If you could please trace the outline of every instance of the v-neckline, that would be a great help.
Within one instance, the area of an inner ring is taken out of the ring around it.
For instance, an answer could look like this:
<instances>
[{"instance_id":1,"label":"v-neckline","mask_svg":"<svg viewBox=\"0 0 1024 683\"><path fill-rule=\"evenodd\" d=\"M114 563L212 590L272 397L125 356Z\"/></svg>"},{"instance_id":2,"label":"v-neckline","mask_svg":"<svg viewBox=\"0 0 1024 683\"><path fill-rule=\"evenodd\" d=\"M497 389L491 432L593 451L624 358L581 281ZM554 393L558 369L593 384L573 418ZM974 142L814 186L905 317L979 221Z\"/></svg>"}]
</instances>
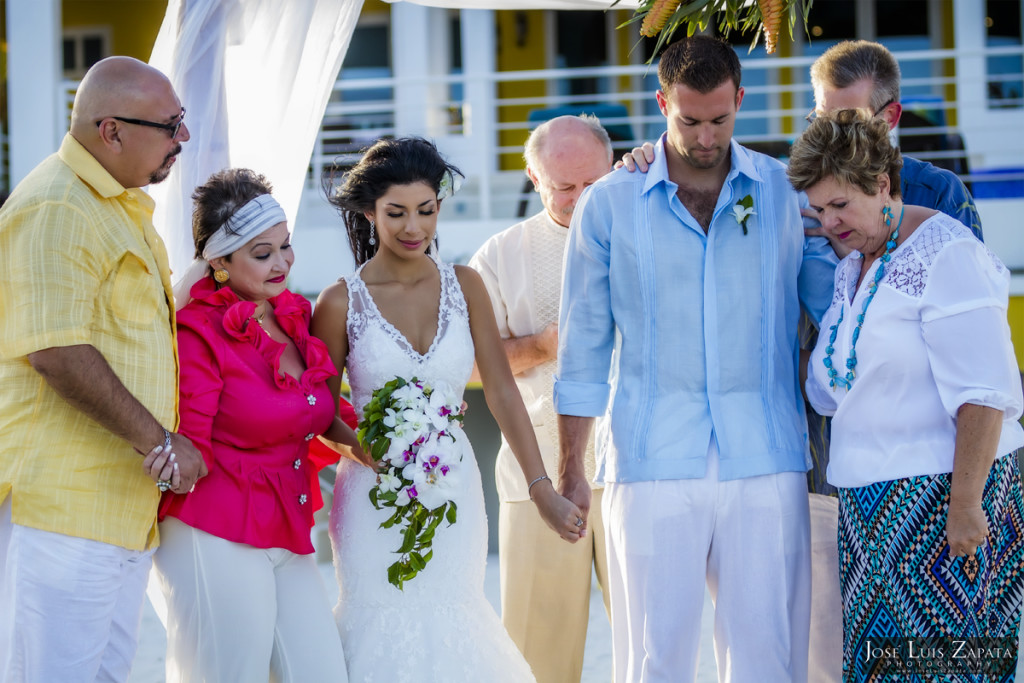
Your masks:
<instances>
[{"instance_id":1,"label":"v-neckline","mask_svg":"<svg viewBox=\"0 0 1024 683\"><path fill-rule=\"evenodd\" d=\"M380 310L367 284L361 275L362 271L366 264L362 265L355 271L355 275L359 280L365 290L368 303L385 328L389 330L396 337L402 341L409 352L415 355L418 359L423 360L431 355L438 344L442 329L442 308L445 297L445 278L440 264L432 259L437 269L440 283L439 290L439 296L435 331L431 343L426 351L422 353L418 351L405 334L386 318Z\"/></svg>"}]
</instances>

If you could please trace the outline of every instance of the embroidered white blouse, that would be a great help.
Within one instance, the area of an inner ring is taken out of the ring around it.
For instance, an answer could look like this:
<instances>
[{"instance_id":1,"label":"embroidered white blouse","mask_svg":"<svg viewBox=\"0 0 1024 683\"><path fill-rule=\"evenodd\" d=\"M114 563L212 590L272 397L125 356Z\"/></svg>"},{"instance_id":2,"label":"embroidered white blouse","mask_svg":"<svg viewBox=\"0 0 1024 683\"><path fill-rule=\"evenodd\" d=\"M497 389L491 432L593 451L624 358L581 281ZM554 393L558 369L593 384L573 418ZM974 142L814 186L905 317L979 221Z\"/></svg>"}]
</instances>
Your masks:
<instances>
[{"instance_id":1,"label":"embroidered white blouse","mask_svg":"<svg viewBox=\"0 0 1024 683\"><path fill-rule=\"evenodd\" d=\"M821 415L833 415L828 482L838 487L857 487L892 479L952 472L958 408L967 402L1005 411L997 456L1002 456L1024 445L1024 432L1018 422L1024 402L1007 319L1009 273L1003 264L959 222L940 213L926 220L895 251L866 314L856 347L856 377L851 388L830 388L827 369L823 363L831 329L844 312L836 333L831 363L843 378L853 333L880 260L874 263L855 293L862 255L854 251L836 269L834 298L822 321L818 343L812 353L806 387L810 402Z\"/></svg>"}]
</instances>

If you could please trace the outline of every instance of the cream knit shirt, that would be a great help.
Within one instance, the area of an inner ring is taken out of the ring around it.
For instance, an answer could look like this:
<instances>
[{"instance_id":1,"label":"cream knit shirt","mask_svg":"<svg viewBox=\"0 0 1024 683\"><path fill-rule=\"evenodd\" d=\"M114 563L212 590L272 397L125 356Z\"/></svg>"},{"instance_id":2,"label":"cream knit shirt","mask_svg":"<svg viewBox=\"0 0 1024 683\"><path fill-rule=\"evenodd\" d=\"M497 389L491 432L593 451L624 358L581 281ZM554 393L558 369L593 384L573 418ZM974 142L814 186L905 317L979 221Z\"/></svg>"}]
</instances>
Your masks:
<instances>
[{"instance_id":1,"label":"cream knit shirt","mask_svg":"<svg viewBox=\"0 0 1024 683\"><path fill-rule=\"evenodd\" d=\"M500 333L503 338L528 336L542 331L549 324L558 322L563 258L569 230L553 222L545 210L490 238L471 259L469 265L481 274L491 299ZM551 359L516 376L516 381L533 424L546 470L554 485L558 486L558 427L552 399L553 379L557 369L557 360ZM504 436L496 462L496 483L500 501L507 502L528 500L527 482ZM584 463L586 478L593 483L595 471L594 438L587 445Z\"/></svg>"}]
</instances>

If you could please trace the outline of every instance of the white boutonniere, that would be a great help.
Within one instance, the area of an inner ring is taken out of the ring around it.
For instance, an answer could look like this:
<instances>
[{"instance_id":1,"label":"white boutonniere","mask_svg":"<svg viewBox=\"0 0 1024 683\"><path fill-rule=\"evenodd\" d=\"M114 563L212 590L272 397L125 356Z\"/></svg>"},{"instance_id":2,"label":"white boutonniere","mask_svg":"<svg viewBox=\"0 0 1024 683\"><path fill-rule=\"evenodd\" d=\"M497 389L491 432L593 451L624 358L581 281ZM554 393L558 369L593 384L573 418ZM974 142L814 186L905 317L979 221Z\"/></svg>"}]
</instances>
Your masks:
<instances>
[{"instance_id":1,"label":"white boutonniere","mask_svg":"<svg viewBox=\"0 0 1024 683\"><path fill-rule=\"evenodd\" d=\"M739 201L733 208L733 216L742 228L745 236L748 232L746 224L749 217L756 214L753 208L753 200L752 196L748 194Z\"/></svg>"}]
</instances>

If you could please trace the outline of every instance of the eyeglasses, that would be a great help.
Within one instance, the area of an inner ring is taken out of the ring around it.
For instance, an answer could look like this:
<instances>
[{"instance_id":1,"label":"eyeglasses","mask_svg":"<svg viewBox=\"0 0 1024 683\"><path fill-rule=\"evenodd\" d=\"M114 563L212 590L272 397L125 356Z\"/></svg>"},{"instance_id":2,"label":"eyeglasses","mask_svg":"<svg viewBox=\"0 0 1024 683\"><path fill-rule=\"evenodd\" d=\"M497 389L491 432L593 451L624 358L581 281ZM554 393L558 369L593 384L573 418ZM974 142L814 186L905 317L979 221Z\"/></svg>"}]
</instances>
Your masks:
<instances>
[{"instance_id":1,"label":"eyeglasses","mask_svg":"<svg viewBox=\"0 0 1024 683\"><path fill-rule=\"evenodd\" d=\"M182 126L186 110L182 106L179 117L176 123L161 123L138 119L115 116L108 117L125 123L161 129L169 132L171 139L176 138L180 128ZM98 128L102 122L102 119L96 122Z\"/></svg>"},{"instance_id":2,"label":"eyeglasses","mask_svg":"<svg viewBox=\"0 0 1024 683\"><path fill-rule=\"evenodd\" d=\"M873 117L877 116L882 113L885 109L896 101L895 99L890 99L873 113ZM814 121L819 116L817 109L813 109L805 116L805 120L809 123Z\"/></svg>"}]
</instances>

